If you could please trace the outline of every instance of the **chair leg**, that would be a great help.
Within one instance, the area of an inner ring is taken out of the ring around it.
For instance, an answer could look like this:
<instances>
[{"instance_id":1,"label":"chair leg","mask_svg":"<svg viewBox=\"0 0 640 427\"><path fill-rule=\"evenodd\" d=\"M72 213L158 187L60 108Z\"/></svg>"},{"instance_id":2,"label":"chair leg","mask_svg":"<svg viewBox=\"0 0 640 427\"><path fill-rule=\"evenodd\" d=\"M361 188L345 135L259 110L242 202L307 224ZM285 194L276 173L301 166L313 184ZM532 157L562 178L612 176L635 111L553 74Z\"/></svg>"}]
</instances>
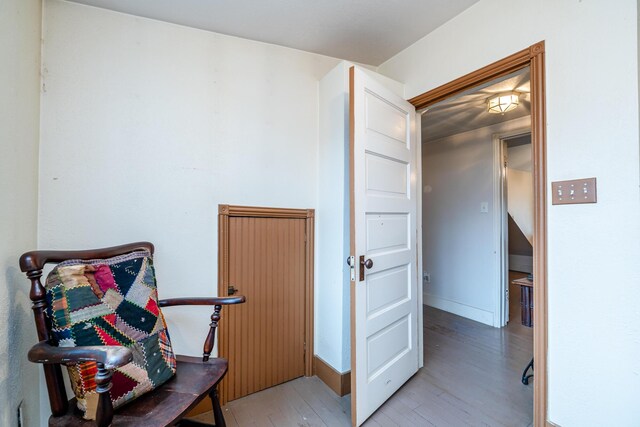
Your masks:
<instances>
[{"instance_id":1,"label":"chair leg","mask_svg":"<svg viewBox=\"0 0 640 427\"><path fill-rule=\"evenodd\" d=\"M533 357L523 372L522 377L522 382L525 386L529 384L529 379L533 377L533 373L532 374L526 375L530 368L533 372L534 366L534 360Z\"/></svg>"},{"instance_id":2,"label":"chair leg","mask_svg":"<svg viewBox=\"0 0 640 427\"><path fill-rule=\"evenodd\" d=\"M226 427L226 425L223 414L220 404L218 396L217 387L215 387L210 393L210 397L212 402L213 412L215 424L215 427Z\"/></svg>"}]
</instances>

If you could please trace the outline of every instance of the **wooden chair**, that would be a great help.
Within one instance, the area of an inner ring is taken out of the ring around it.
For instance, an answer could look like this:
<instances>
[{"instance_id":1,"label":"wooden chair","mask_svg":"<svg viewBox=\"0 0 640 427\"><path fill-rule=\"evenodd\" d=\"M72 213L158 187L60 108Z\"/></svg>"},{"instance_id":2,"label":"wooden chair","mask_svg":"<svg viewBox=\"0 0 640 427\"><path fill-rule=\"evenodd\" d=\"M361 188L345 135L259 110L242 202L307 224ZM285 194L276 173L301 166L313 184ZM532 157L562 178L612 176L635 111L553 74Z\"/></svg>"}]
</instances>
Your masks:
<instances>
[{"instance_id":1,"label":"wooden chair","mask_svg":"<svg viewBox=\"0 0 640 427\"><path fill-rule=\"evenodd\" d=\"M23 254L20 259L20 266L31 282L30 298L32 302L39 342L29 352L28 357L30 361L43 364L52 415L49 420L49 426L141 426L194 425L205 425L187 420L182 420L195 405L207 396L212 400L215 427L226 427L217 394L217 386L226 373L228 365L226 360L221 358L209 358L214 345L215 331L219 321L222 305L244 303L244 296L193 298L172 298L158 301L161 307L204 305L210 305L214 308L202 358L177 355L177 374L163 385L114 411L109 393L112 370L132 361L132 352L126 347L112 346L58 347L50 345L51 333L51 323L46 315L47 302L45 298L46 291L41 282L42 270L45 264L74 259L103 259L140 250L146 250L153 254L154 246L146 241L107 248L79 251L33 251ZM75 398L68 400L65 389L60 365L72 364L86 361L95 361L99 369L95 377L99 399L95 421L84 420L76 405Z\"/></svg>"}]
</instances>

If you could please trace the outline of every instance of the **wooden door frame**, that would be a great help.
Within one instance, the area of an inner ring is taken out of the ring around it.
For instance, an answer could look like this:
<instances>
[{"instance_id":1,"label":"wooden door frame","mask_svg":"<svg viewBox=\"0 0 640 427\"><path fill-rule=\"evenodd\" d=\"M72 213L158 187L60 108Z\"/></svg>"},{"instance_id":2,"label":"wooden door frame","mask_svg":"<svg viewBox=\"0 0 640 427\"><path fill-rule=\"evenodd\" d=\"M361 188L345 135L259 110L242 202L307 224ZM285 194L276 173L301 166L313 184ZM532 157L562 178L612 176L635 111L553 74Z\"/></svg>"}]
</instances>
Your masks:
<instances>
[{"instance_id":1,"label":"wooden door frame","mask_svg":"<svg viewBox=\"0 0 640 427\"><path fill-rule=\"evenodd\" d=\"M229 241L229 218L234 217L271 218L305 219L305 256L306 262L304 287L305 291L305 355L304 359L305 369L305 376L313 376L314 336L314 235L315 209L298 209L263 207L255 207L220 204L218 216L218 296L226 296L229 283L229 259L228 255ZM226 336L228 332L228 324L224 319L220 322L218 338L218 355L222 357L226 354ZM226 382L223 380L220 392L221 405L226 404L227 398Z\"/></svg>"},{"instance_id":2,"label":"wooden door frame","mask_svg":"<svg viewBox=\"0 0 640 427\"><path fill-rule=\"evenodd\" d=\"M408 100L419 110L432 105L452 96L524 68L530 66L531 84L531 124L534 183L534 277L536 282L534 294L534 355L536 374L533 384L534 390L534 427L545 427L554 425L547 420L548 411L547 332L547 298L548 294L547 271L547 218L546 133L545 74L545 42L541 41L527 48L482 68Z\"/></svg>"}]
</instances>

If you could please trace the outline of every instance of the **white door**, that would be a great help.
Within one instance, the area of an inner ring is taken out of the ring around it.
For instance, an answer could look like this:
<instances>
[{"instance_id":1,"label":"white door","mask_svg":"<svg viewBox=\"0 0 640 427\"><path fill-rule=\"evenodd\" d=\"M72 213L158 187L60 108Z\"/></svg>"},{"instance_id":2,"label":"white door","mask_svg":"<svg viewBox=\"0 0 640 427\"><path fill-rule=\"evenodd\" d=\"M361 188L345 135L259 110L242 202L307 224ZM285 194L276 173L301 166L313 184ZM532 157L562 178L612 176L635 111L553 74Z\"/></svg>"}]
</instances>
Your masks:
<instances>
[{"instance_id":1,"label":"white door","mask_svg":"<svg viewBox=\"0 0 640 427\"><path fill-rule=\"evenodd\" d=\"M356 66L350 69L351 195L351 252L355 273L351 281L352 338L352 423L359 426L419 369L418 334L423 333L418 314L417 233L416 213L417 209L417 152L415 108Z\"/></svg>"}]
</instances>

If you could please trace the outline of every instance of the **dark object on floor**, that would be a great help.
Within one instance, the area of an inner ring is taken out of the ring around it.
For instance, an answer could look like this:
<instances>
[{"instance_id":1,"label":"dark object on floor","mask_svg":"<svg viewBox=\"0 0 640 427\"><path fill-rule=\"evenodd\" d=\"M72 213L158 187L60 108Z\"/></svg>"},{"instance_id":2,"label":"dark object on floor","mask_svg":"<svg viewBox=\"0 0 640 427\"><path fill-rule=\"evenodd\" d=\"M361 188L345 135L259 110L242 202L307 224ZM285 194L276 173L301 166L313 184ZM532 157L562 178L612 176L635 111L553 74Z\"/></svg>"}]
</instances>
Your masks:
<instances>
[{"instance_id":1,"label":"dark object on floor","mask_svg":"<svg viewBox=\"0 0 640 427\"><path fill-rule=\"evenodd\" d=\"M104 259L137 251L147 251L152 255L155 247L146 241L108 248L80 251L34 251L23 254L20 259L20 266L31 282L31 297L39 342L28 352L29 361L43 364L52 414L49 420L49 426L92 426L105 427L111 425L117 426L156 427L176 424L186 426L190 424L188 420L180 421L199 402L208 396L212 399L216 427L224 427L225 423L217 396L217 386L227 372L227 360L219 358L208 358L214 346L215 333L220 317L222 305L243 303L246 299L241 296L230 297L176 298L159 301L160 307L204 305L214 306L209 332L205 341L203 358L177 356L177 373L174 377L158 388L144 395L114 412L109 392L113 370L129 363L133 357L131 349L120 346L57 347L51 344L51 322L46 313L48 306L45 289L40 281L44 264L80 259L85 260ZM60 365L92 361L98 363L95 377L96 389L98 396L96 422L83 419L74 399L68 400L63 380Z\"/></svg>"},{"instance_id":2,"label":"dark object on floor","mask_svg":"<svg viewBox=\"0 0 640 427\"><path fill-rule=\"evenodd\" d=\"M529 384L529 379L534 377L533 376L534 364L534 360L533 357L523 372L522 377L522 382L525 386ZM527 375L527 373L531 368L531 374Z\"/></svg>"},{"instance_id":3,"label":"dark object on floor","mask_svg":"<svg viewBox=\"0 0 640 427\"><path fill-rule=\"evenodd\" d=\"M510 281L514 285L520 286L521 292L521 321L522 325L529 327L533 327L533 292L534 282L526 278L521 278Z\"/></svg>"},{"instance_id":4,"label":"dark object on floor","mask_svg":"<svg viewBox=\"0 0 640 427\"><path fill-rule=\"evenodd\" d=\"M533 286L521 286L521 321L522 325L529 327L533 326Z\"/></svg>"}]
</instances>

